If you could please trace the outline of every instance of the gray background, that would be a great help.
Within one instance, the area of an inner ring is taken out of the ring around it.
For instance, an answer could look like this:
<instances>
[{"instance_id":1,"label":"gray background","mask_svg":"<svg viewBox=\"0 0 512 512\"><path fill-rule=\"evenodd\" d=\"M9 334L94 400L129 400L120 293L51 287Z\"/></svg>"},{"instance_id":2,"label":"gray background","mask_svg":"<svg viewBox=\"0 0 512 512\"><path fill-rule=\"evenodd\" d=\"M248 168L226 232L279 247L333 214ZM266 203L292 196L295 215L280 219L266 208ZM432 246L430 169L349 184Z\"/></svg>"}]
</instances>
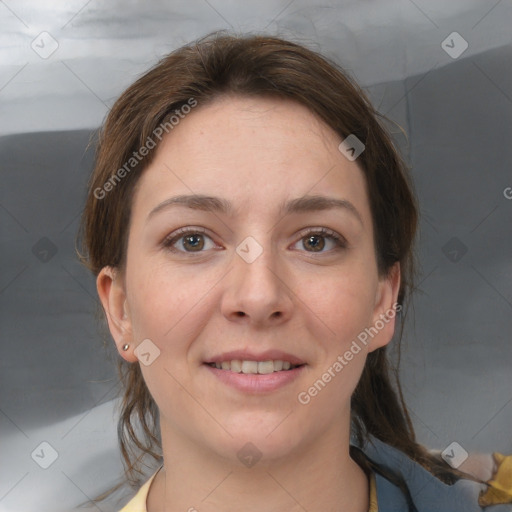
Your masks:
<instances>
[{"instance_id":1,"label":"gray background","mask_svg":"<svg viewBox=\"0 0 512 512\"><path fill-rule=\"evenodd\" d=\"M320 51L344 66L364 87L379 110L406 130L407 140L395 125L392 129L411 166L422 214L418 243L419 289L406 327L401 375L419 440L431 448L442 450L455 440L469 452L512 452L511 319L512 311L511 238L512 154L512 3L508 1L337 1L270 1L239 5L232 1L110 2L107 7L95 1L53 2L17 1L0 1L0 167L1 171L0 222L2 245L0 267L1 347L0 370L0 511L65 511L113 484L121 470L115 430L115 399L118 389L110 344L105 347L95 313L98 303L93 279L75 258L74 241L92 159L88 141L121 91L163 54L210 31L223 28L281 35ZM468 49L456 59L447 54L441 44L455 30L468 42ZM48 442L59 456L47 470L38 465L51 460L52 451L39 443ZM40 54L58 43L58 48L49 56ZM115 510L117 505L101 504L99 510ZM40 33L48 31L56 43Z\"/></svg>"}]
</instances>

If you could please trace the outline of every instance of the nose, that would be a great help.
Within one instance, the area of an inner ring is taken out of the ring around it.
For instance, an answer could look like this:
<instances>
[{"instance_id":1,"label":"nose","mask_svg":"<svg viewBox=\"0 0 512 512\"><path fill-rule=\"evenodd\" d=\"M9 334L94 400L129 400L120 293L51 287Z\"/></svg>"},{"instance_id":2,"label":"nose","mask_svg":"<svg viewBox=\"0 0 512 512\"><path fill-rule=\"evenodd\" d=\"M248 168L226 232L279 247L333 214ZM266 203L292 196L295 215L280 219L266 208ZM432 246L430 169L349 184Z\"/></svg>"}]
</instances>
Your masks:
<instances>
[{"instance_id":1,"label":"nose","mask_svg":"<svg viewBox=\"0 0 512 512\"><path fill-rule=\"evenodd\" d=\"M293 305L292 298L293 294L287 282L287 277L283 267L277 260L271 249L265 248L260 256L250 263L236 253L233 258L233 267L226 277L225 288L221 304L222 313L228 320L260 327L267 326L275 326L287 321L291 316Z\"/></svg>"}]
</instances>

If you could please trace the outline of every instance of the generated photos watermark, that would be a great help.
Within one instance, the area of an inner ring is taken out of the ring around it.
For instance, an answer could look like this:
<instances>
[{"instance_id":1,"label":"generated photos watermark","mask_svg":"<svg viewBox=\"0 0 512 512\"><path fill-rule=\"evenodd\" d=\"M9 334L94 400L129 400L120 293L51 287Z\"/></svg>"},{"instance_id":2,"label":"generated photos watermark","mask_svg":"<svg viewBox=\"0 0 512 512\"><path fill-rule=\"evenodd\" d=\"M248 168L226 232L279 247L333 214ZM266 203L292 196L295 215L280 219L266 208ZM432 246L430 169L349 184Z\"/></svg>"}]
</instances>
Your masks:
<instances>
[{"instance_id":1,"label":"generated photos watermark","mask_svg":"<svg viewBox=\"0 0 512 512\"><path fill-rule=\"evenodd\" d=\"M198 103L196 99L191 96L186 104L182 105L180 109L176 109L173 114L161 123L153 130L152 135L148 136L144 144L138 150L133 152L131 157L115 172L111 176L101 187L97 187L93 193L95 198L99 200L104 199L109 192L113 190L118 183L130 173L132 169L136 167L157 145L162 139L164 135L170 133L180 122L180 120L184 119Z\"/></svg>"},{"instance_id":2,"label":"generated photos watermark","mask_svg":"<svg viewBox=\"0 0 512 512\"><path fill-rule=\"evenodd\" d=\"M339 374L362 349L361 345L366 346L370 340L374 338L402 309L401 304L395 303L390 309L380 315L379 319L375 322L373 326L366 328L357 335L357 339L353 340L348 350L338 356L336 360L330 365L320 378L315 381L307 390L298 393L297 398L300 404L306 405L325 388L328 383Z\"/></svg>"}]
</instances>

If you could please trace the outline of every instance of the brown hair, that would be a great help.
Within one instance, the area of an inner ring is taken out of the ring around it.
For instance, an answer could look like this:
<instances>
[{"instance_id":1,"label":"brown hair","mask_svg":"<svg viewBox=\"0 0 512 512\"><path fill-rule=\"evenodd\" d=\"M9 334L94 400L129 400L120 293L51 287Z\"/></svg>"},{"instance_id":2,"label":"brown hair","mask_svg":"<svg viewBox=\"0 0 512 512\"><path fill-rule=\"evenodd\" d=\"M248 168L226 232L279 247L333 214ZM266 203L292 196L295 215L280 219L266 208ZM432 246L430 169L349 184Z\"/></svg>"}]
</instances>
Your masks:
<instances>
[{"instance_id":1,"label":"brown hair","mask_svg":"<svg viewBox=\"0 0 512 512\"><path fill-rule=\"evenodd\" d=\"M402 279L398 300L404 306L411 291L414 272L413 244L417 222L417 208L415 198L405 165L383 125L384 118L377 113L364 93L336 64L301 45L274 37L245 35L235 36L216 32L172 52L126 90L113 106L100 133L96 162L82 219L83 260L96 276L105 265L122 269L125 261L132 198L137 181L156 153L152 150L139 162L131 161L133 154L155 137L155 130L172 114L194 99L200 107L222 95L267 96L295 100L308 108L344 139L352 133L366 146L357 161L365 176L374 226L376 254L379 273L384 276L396 262L400 262ZM360 380L351 400L353 434L360 445L371 435L400 450L446 481L462 476L416 442L413 427L404 402L396 370L389 364L385 346L369 354ZM140 471L140 455L149 455L161 461L157 407L145 384L139 366L119 360L119 370L124 389L118 432L128 480L137 485L135 474ZM361 465L383 472L381 468L364 459L356 449L352 453ZM123 178L112 182L113 174L124 166ZM114 185L100 198L109 179ZM142 429L142 436L137 433L137 422Z\"/></svg>"}]
</instances>

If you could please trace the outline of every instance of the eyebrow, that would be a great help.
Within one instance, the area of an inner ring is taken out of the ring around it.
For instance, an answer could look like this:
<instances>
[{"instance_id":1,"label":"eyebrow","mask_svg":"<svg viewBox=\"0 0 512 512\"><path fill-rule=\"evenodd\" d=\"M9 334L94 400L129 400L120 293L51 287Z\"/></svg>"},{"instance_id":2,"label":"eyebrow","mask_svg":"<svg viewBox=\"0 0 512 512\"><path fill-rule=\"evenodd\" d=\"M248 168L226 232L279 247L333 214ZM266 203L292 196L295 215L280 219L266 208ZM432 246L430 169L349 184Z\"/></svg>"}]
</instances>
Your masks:
<instances>
[{"instance_id":1,"label":"eyebrow","mask_svg":"<svg viewBox=\"0 0 512 512\"><path fill-rule=\"evenodd\" d=\"M190 209L212 212L233 216L236 212L231 203L223 198L197 194L175 196L165 200L152 209L147 218L146 222L158 213L173 207L186 207ZM316 195L308 195L283 202L280 206L279 211L281 215L287 215L295 213L307 213L332 209L341 209L349 212L363 224L362 217L354 205L349 200Z\"/></svg>"}]
</instances>

